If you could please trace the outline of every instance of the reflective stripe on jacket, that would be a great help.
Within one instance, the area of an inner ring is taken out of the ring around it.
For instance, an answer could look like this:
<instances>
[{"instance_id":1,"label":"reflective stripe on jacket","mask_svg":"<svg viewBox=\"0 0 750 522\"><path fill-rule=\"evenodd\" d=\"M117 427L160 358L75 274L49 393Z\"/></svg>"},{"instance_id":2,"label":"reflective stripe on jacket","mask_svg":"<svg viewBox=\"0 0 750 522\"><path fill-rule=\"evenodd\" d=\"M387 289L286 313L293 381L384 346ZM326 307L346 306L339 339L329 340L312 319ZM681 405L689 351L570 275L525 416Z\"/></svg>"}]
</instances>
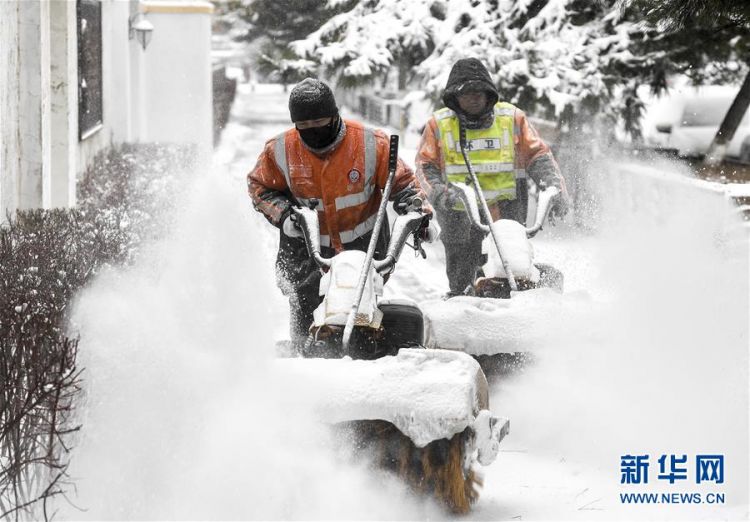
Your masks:
<instances>
[{"instance_id":1,"label":"reflective stripe on jacket","mask_svg":"<svg viewBox=\"0 0 750 522\"><path fill-rule=\"evenodd\" d=\"M511 200L517 198L516 178L522 178L526 176L522 169L515 170L515 149L513 137L516 133L514 117L515 108L511 104L502 102L495 105L495 115L492 126L486 129L466 129L466 143L468 155L488 204L501 200ZM466 182L468 171L460 147L460 126L458 118L452 110L444 108L434 114L440 134L444 157L447 180L451 182Z\"/></svg>"},{"instance_id":2,"label":"reflective stripe on jacket","mask_svg":"<svg viewBox=\"0 0 750 522\"><path fill-rule=\"evenodd\" d=\"M255 167L248 175L248 188L256 209L263 213L272 224L279 226L289 206L293 204L309 206L316 200L320 226L322 246L331 247L338 252L345 249L344 245L364 236L373 230L377 213L388 174L389 139L383 132L368 128L357 122L345 120L345 135L337 147L320 157L304 145L297 131L293 128L268 141ZM406 188L413 187L426 199L411 169L399 160L391 194L392 198ZM427 204L425 210L432 211Z\"/></svg>"},{"instance_id":3,"label":"reflective stripe on jacket","mask_svg":"<svg viewBox=\"0 0 750 522\"><path fill-rule=\"evenodd\" d=\"M499 104L504 114L513 116L513 160L514 178L519 180L528 176L540 187L553 186L558 187L567 195L563 178L549 148L542 140L527 118L523 111L511 104ZM432 204L440 203L440 199L446 194L450 174L447 170L446 151L441 139L441 130L434 114L425 126L416 158L416 176ZM452 111L448 110L450 116L455 117ZM460 156L460 147L457 154Z\"/></svg>"}]
</instances>

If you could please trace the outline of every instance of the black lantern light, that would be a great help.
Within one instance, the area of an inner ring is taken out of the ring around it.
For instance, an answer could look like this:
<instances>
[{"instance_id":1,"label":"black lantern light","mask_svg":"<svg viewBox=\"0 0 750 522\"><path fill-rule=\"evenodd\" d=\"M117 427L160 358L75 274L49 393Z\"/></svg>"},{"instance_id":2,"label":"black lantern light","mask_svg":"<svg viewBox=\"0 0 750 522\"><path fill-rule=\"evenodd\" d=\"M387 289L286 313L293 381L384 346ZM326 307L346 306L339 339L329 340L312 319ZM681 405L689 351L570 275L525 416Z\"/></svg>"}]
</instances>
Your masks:
<instances>
[{"instance_id":1,"label":"black lantern light","mask_svg":"<svg viewBox=\"0 0 750 522\"><path fill-rule=\"evenodd\" d=\"M137 13L129 18L129 39L137 38L138 41L141 45L144 51L150 42L154 28L153 24L146 19L143 13Z\"/></svg>"}]
</instances>

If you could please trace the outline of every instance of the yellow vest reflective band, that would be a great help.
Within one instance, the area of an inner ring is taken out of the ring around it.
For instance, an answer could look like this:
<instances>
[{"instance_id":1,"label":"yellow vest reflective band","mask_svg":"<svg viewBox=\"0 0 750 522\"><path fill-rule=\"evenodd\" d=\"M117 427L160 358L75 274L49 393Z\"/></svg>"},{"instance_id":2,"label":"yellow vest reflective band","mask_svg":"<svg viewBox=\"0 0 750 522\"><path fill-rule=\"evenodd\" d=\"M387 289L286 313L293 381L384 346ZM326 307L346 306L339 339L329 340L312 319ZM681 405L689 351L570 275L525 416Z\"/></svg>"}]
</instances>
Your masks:
<instances>
[{"instance_id":1,"label":"yellow vest reflective band","mask_svg":"<svg viewBox=\"0 0 750 522\"><path fill-rule=\"evenodd\" d=\"M526 177L522 171L515 171L514 123L515 106L501 101L494 106L495 117L492 126L486 129L466 129L466 135L468 155L488 204L501 200L511 200L516 198L516 178ZM467 182L468 171L460 147L459 139L460 131L458 118L452 110L445 108L433 113L438 126L444 155L446 175L449 182Z\"/></svg>"}]
</instances>

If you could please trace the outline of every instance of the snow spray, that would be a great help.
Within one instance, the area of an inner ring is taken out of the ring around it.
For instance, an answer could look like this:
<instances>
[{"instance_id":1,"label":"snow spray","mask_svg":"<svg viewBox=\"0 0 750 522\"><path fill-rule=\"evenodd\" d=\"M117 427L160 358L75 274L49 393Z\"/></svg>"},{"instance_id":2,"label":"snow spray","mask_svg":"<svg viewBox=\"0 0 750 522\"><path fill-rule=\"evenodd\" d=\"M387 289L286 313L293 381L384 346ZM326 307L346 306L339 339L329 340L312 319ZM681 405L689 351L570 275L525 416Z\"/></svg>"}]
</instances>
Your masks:
<instances>
[{"instance_id":1,"label":"snow spray","mask_svg":"<svg viewBox=\"0 0 750 522\"><path fill-rule=\"evenodd\" d=\"M524 518L745 518L748 512L748 232L734 206L720 191L674 172L674 167L611 162L604 165L596 189L599 194L599 230L591 236L571 235L541 242L548 259L566 274L566 292L589 294L576 305L539 321L547 340L535 363L522 374L496 381L493 408L511 418L511 437L487 480L498 485L499 502L513 500L507 516L523 514ZM620 504L622 455L649 455L651 492L696 490L695 457L699 454L723 454L727 471L731 465L732 475L718 488L726 494L726 505L630 506ZM690 469L689 480L673 485L658 479L661 455L688 456Z\"/></svg>"},{"instance_id":2,"label":"snow spray","mask_svg":"<svg viewBox=\"0 0 750 522\"><path fill-rule=\"evenodd\" d=\"M273 366L274 340L285 337L287 304L274 284L272 227L253 211L241 180L217 168L218 173L185 180L189 188L175 207L179 209L164 239L147 250L133 268L104 272L79 297L72 322L81 335L80 350L87 383L81 439L72 458L71 476L76 488L69 505L61 505L63 519L215 519L416 518L438 510L413 499L396 480L340 458L328 431L307 408L311 402L276 383ZM253 164L254 158L233 159L244 170ZM263 144L248 148L256 155Z\"/></svg>"}]
</instances>

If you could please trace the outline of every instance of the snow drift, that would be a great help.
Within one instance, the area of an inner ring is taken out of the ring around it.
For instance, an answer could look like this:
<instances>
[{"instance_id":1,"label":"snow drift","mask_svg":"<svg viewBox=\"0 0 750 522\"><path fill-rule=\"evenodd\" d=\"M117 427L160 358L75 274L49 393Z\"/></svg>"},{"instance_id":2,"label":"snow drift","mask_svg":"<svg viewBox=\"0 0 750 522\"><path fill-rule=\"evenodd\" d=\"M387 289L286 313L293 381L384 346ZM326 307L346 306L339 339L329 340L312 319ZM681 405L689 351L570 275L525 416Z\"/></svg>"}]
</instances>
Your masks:
<instances>
[{"instance_id":1,"label":"snow drift","mask_svg":"<svg viewBox=\"0 0 750 522\"><path fill-rule=\"evenodd\" d=\"M286 303L274 285L272 256L257 247L268 243L265 221L253 214L241 183L222 175L207 174L186 182L191 186L179 203L175 227L162 242L152 245L134 268L103 273L79 298L73 317L75 328L81 332L80 349L88 387L81 442L77 445L70 474L77 488L70 505L62 505L61 519L172 519L413 518L438 509L415 502L393 478L367 472L364 465L342 460L337 443L304 401L285 387L272 366L275 339L286 330Z\"/></svg>"}]
</instances>

